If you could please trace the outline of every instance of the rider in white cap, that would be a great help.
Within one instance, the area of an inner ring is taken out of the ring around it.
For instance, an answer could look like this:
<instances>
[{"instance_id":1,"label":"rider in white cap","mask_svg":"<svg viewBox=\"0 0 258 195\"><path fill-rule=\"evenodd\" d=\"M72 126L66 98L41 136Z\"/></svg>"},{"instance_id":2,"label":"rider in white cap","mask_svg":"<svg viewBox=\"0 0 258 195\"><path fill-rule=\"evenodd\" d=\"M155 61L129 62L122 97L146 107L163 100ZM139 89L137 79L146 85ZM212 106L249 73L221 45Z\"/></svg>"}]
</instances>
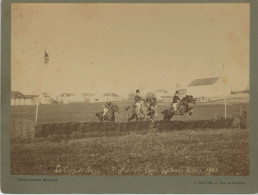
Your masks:
<instances>
[{"instance_id":1,"label":"rider in white cap","mask_svg":"<svg viewBox=\"0 0 258 195\"><path fill-rule=\"evenodd\" d=\"M172 104L171 104L174 110L177 112L177 106L180 101L179 94L179 93L177 90L173 98Z\"/></svg>"},{"instance_id":2,"label":"rider in white cap","mask_svg":"<svg viewBox=\"0 0 258 195\"><path fill-rule=\"evenodd\" d=\"M110 109L113 104L112 103L108 98L107 101L103 107L104 107L103 113L103 117L105 117L105 116Z\"/></svg>"},{"instance_id":3,"label":"rider in white cap","mask_svg":"<svg viewBox=\"0 0 258 195\"><path fill-rule=\"evenodd\" d=\"M136 93L134 97L135 106L140 110L142 111L142 106L144 102L144 97L143 99L140 93L140 90L138 89L137 88Z\"/></svg>"}]
</instances>

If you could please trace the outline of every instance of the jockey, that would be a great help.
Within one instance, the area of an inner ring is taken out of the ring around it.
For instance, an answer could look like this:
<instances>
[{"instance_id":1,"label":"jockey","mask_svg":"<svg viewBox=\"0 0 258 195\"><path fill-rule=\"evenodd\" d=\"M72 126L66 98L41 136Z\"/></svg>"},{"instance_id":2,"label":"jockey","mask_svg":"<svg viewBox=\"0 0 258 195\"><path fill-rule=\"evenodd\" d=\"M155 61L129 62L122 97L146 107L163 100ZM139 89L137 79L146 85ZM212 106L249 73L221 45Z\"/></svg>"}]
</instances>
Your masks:
<instances>
[{"instance_id":1,"label":"jockey","mask_svg":"<svg viewBox=\"0 0 258 195\"><path fill-rule=\"evenodd\" d=\"M194 100L192 95L189 95L189 102L192 103L193 101Z\"/></svg>"},{"instance_id":2,"label":"jockey","mask_svg":"<svg viewBox=\"0 0 258 195\"><path fill-rule=\"evenodd\" d=\"M171 104L174 110L176 110L177 113L177 108L179 101L180 103L179 93L177 90L173 98L172 104Z\"/></svg>"},{"instance_id":3,"label":"jockey","mask_svg":"<svg viewBox=\"0 0 258 195\"><path fill-rule=\"evenodd\" d=\"M190 95L186 94L185 96L181 101L182 105L184 105L186 109L187 111L188 109L188 102L189 104L191 100L190 99Z\"/></svg>"},{"instance_id":4,"label":"jockey","mask_svg":"<svg viewBox=\"0 0 258 195\"><path fill-rule=\"evenodd\" d=\"M108 99L104 106L102 107L104 107L103 116L104 117L111 108L113 104L112 103L109 99Z\"/></svg>"},{"instance_id":5,"label":"jockey","mask_svg":"<svg viewBox=\"0 0 258 195\"><path fill-rule=\"evenodd\" d=\"M148 107L149 114L150 113L154 113L155 117L157 114L157 105L156 107L157 103L157 99L156 95L152 93L148 93L146 96L146 101L145 99L146 104Z\"/></svg>"},{"instance_id":6,"label":"jockey","mask_svg":"<svg viewBox=\"0 0 258 195\"><path fill-rule=\"evenodd\" d=\"M138 108L138 109L142 111L142 106L145 100L144 101L144 97L143 99L142 97L139 90L136 90L136 93L134 97L134 106Z\"/></svg>"}]
</instances>

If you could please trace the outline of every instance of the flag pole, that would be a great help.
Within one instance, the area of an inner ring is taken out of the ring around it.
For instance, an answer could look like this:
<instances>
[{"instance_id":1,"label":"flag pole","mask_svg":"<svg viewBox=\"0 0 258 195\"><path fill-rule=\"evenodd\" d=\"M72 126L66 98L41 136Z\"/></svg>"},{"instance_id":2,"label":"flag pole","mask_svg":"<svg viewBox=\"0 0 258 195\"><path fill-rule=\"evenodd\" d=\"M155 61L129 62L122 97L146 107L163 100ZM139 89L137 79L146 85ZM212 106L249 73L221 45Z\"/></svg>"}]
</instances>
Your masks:
<instances>
[{"instance_id":1,"label":"flag pole","mask_svg":"<svg viewBox=\"0 0 258 195\"><path fill-rule=\"evenodd\" d=\"M225 118L227 118L227 105L226 96L224 100L225 108Z\"/></svg>"},{"instance_id":2,"label":"flag pole","mask_svg":"<svg viewBox=\"0 0 258 195\"><path fill-rule=\"evenodd\" d=\"M39 94L37 99L36 110L35 119L34 123L35 127L36 127L38 120L38 112L39 106L41 95L41 85L40 88ZM44 62L44 63L46 66L49 60L49 56L46 51L45 49ZM44 71L41 73L44 74ZM42 78L44 76L43 74Z\"/></svg>"},{"instance_id":3,"label":"flag pole","mask_svg":"<svg viewBox=\"0 0 258 195\"><path fill-rule=\"evenodd\" d=\"M38 107L39 107L40 95L42 93L40 91L37 99L37 104L36 104L36 115L35 115L35 121L34 124L35 124L35 126L37 125L37 120L38 120ZM40 90L41 91L41 90Z\"/></svg>"},{"instance_id":4,"label":"flag pole","mask_svg":"<svg viewBox=\"0 0 258 195\"><path fill-rule=\"evenodd\" d=\"M226 82L225 84L226 81L224 81L224 94L225 92L224 97L224 117L227 118L227 106L226 93L226 87L225 86ZM223 76L225 79L224 66L224 62L223 65Z\"/></svg>"}]
</instances>

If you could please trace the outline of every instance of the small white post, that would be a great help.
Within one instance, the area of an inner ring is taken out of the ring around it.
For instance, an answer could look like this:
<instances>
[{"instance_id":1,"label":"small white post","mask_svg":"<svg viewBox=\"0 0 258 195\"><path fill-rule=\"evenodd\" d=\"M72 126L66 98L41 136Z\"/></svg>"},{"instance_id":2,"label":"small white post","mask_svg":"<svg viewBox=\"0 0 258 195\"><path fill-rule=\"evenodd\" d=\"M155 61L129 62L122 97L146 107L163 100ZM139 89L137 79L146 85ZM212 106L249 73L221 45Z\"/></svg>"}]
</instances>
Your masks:
<instances>
[{"instance_id":1,"label":"small white post","mask_svg":"<svg viewBox=\"0 0 258 195\"><path fill-rule=\"evenodd\" d=\"M227 118L227 107L226 92L226 80L225 71L224 62L223 64L223 68L222 71L223 69L222 74L222 78L225 79L224 84L224 94L225 92L224 97L224 117Z\"/></svg>"},{"instance_id":2,"label":"small white post","mask_svg":"<svg viewBox=\"0 0 258 195\"><path fill-rule=\"evenodd\" d=\"M39 93L37 100L36 110L35 121L35 127L37 124L38 114L38 110L40 99L40 95Z\"/></svg>"},{"instance_id":3,"label":"small white post","mask_svg":"<svg viewBox=\"0 0 258 195\"><path fill-rule=\"evenodd\" d=\"M224 100L225 110L225 118L227 118L227 105L226 96Z\"/></svg>"},{"instance_id":4,"label":"small white post","mask_svg":"<svg viewBox=\"0 0 258 195\"><path fill-rule=\"evenodd\" d=\"M36 109L35 122L35 127L37 125L38 117L38 112L39 106L41 95L41 91L42 87L40 85L40 91L38 96ZM46 51L45 49L44 62L44 63L46 66L49 60L49 56ZM42 82L44 75L44 69L45 69L43 65L42 78L41 82Z\"/></svg>"}]
</instances>

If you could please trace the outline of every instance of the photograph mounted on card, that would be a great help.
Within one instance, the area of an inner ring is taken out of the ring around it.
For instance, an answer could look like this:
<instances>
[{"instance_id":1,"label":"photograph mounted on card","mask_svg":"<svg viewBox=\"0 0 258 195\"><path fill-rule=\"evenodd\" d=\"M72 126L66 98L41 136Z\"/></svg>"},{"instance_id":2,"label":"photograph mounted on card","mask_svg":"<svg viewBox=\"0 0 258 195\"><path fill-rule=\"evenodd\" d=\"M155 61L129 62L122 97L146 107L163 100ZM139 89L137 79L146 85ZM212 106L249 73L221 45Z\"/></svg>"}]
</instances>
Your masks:
<instances>
[{"instance_id":1,"label":"photograph mounted on card","mask_svg":"<svg viewBox=\"0 0 258 195\"><path fill-rule=\"evenodd\" d=\"M257 92L252 87L257 81L252 71L252 47L250 40L252 26L251 17L257 7L257 3L236 1L220 2L201 1L197 3L185 2L130 2L48 2L33 3L29 2L5 2L10 18L6 21L10 26L9 38L4 41L2 48L10 44L9 56L2 71L9 67L9 77L4 77L10 84L9 95L1 98L9 102L5 109L10 113L9 126L5 130L10 139L6 174L14 185L23 184L24 193L28 190L38 193L35 186L43 186L42 193L202 193L232 193L253 192L258 189L250 187L257 179L257 173L252 168L257 160L250 151L257 133L253 132L256 126L252 120L252 98L250 91L256 96ZM161 188L138 188L137 183L142 185L154 183ZM71 181L81 186L75 190L66 187ZM8 192L16 192L6 185ZM45 184L50 184L51 188L44 188ZM123 191L124 186L131 187ZM205 191L208 184L210 191ZM91 188L86 187L95 182ZM257 39L253 47L257 46Z\"/></svg>"}]
</instances>

